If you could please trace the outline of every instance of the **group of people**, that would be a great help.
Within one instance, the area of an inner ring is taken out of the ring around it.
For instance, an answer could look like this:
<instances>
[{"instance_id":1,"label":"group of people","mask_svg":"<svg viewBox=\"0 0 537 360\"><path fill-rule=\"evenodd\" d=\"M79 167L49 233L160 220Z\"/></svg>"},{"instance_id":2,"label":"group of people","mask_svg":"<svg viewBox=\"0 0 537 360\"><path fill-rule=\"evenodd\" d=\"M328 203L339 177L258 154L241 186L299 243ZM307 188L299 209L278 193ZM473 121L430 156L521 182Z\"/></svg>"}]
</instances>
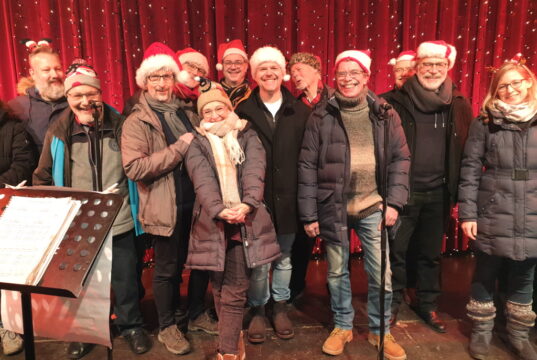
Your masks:
<instances>
[{"instance_id":1,"label":"group of people","mask_svg":"<svg viewBox=\"0 0 537 360\"><path fill-rule=\"evenodd\" d=\"M393 90L379 96L368 87L372 59L368 50L345 50L337 56L334 68L335 90L323 83L320 57L304 52L293 54L288 63L279 48L264 46L248 55L239 39L219 45L217 69L224 75L218 82L210 80L207 57L190 48L176 52L160 42L150 44L136 73L137 92L126 102L122 115L102 100L101 82L95 70L83 60L74 61L65 74L57 52L48 43L32 44L29 60L32 83L0 113L1 148L0 183L13 184L31 178L33 185L53 185L100 191L114 183L125 201L113 225L112 289L114 293L115 323L135 354L149 351L153 343L144 328L138 300L143 297L139 269L140 238L150 237L154 248L153 290L159 323L158 339L173 355L191 352L191 344L177 325L182 269L191 269L188 287L188 330L219 334L216 359L245 359L242 325L245 305L251 309L247 337L252 344L265 342L267 305L276 336L283 339L294 338L293 324L288 315L288 303L302 292L313 238L320 237L326 245L327 277L334 328L321 347L324 354L339 355L353 338L354 313L348 266L350 230L355 230L362 243L368 283L368 340L375 348L382 345L386 359L406 360L406 353L390 333L408 287L417 287L413 309L435 332L446 333L446 326L436 311L440 292L440 262L442 238L451 205L458 203L463 232L473 240L477 261L467 311L473 325L469 348L471 356L483 360L489 351L496 309L493 300L498 272L505 271L509 274L505 306L509 341L521 359L537 359L537 354L527 337L536 317L532 309L533 282L537 253L536 162L530 157L537 147L534 126L537 115L537 80L519 55L496 68L481 113L473 122L471 106L447 75L456 62L456 48L443 41L427 41L391 60L395 82ZM1 328L4 353L17 351L21 343L19 336ZM91 344L71 343L66 351L69 358L81 358L91 350ZM386 277L381 279L383 221L389 238ZM212 286L216 317L203 307L209 280ZM297 98L282 84L290 78L300 93ZM382 283L385 291L384 304L379 303ZM414 264L407 264L409 250L413 252ZM248 67L256 88L248 83ZM414 271L415 283L406 275Z\"/></svg>"}]
</instances>

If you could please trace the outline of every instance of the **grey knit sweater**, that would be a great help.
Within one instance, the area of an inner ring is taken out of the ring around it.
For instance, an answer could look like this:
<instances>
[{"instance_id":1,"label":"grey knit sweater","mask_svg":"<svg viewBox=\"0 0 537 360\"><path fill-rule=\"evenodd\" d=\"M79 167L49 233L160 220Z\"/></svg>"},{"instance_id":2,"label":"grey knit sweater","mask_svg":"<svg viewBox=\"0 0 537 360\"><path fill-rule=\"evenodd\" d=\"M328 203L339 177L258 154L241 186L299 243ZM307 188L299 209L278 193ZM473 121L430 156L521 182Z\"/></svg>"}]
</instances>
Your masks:
<instances>
[{"instance_id":1,"label":"grey knit sweater","mask_svg":"<svg viewBox=\"0 0 537 360\"><path fill-rule=\"evenodd\" d=\"M349 190L347 194L348 201L347 206L348 215L364 217L375 211L382 199L378 192L376 181L376 162L374 150L374 143L372 123L369 117L369 108L365 96L367 93L367 88L356 98L348 98L336 91L335 95L340 107L342 120L348 135L350 146L350 168L351 178ZM362 214L366 212L369 214Z\"/></svg>"}]
</instances>

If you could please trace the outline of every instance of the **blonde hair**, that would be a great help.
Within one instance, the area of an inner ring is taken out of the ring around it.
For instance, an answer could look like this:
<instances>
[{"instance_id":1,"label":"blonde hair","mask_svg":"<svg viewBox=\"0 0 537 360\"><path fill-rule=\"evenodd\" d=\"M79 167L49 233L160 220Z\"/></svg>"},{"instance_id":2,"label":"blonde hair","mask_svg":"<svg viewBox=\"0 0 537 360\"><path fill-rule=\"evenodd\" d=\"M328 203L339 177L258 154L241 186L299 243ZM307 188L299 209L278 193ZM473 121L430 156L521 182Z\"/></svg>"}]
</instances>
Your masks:
<instances>
[{"instance_id":1,"label":"blonde hair","mask_svg":"<svg viewBox=\"0 0 537 360\"><path fill-rule=\"evenodd\" d=\"M30 67L32 67L32 61L35 56L42 54L48 54L57 56L60 61L61 59L59 54L56 50L49 46L43 45L44 46L39 46L37 47L30 53L28 58Z\"/></svg>"},{"instance_id":2,"label":"blonde hair","mask_svg":"<svg viewBox=\"0 0 537 360\"><path fill-rule=\"evenodd\" d=\"M484 118L488 118L488 110L492 105L493 101L497 99L497 95L499 83L503 76L509 71L514 70L524 77L527 81L531 82L531 86L528 90L528 96L530 105L532 105L537 108L537 80L534 73L529 68L522 64L508 61L501 65L499 69L493 73L493 76L486 96L481 109L481 114Z\"/></svg>"}]
</instances>

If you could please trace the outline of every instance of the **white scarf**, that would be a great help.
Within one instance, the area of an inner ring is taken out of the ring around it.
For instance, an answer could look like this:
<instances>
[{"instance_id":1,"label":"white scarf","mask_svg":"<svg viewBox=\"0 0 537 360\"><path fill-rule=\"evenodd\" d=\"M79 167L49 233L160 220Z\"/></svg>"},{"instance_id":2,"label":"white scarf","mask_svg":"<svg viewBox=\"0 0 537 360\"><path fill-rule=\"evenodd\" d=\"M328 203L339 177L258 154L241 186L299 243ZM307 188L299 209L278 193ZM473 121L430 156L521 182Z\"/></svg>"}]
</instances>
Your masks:
<instances>
[{"instance_id":1,"label":"white scarf","mask_svg":"<svg viewBox=\"0 0 537 360\"><path fill-rule=\"evenodd\" d=\"M245 159L244 153L237 140L238 131L244 129L248 121L239 119L235 112L230 112L227 118L219 122L212 123L203 121L200 122L200 133L206 137L209 141L216 165L223 201L226 208L231 208L241 203L238 186L237 171L237 165L241 164Z\"/></svg>"},{"instance_id":2,"label":"white scarf","mask_svg":"<svg viewBox=\"0 0 537 360\"><path fill-rule=\"evenodd\" d=\"M498 99L495 99L490 106L492 111L500 113L504 118L512 122L526 122L532 119L537 112L537 108L533 105L531 105L527 102L515 105L508 104Z\"/></svg>"}]
</instances>

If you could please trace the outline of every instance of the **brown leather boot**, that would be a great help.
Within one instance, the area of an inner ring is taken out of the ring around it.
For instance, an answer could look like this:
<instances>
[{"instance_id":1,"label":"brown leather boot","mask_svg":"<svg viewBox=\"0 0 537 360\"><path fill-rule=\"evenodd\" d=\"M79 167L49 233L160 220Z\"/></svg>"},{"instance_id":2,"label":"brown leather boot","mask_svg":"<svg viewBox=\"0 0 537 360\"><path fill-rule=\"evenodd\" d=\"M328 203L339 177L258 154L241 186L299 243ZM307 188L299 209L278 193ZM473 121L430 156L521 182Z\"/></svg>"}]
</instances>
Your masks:
<instances>
[{"instance_id":1,"label":"brown leather boot","mask_svg":"<svg viewBox=\"0 0 537 360\"><path fill-rule=\"evenodd\" d=\"M384 357L388 360L406 360L407 357L404 349L396 342L394 337L390 334L386 334L384 337ZM380 336L370 332L368 335L368 342L373 345L378 349L380 338Z\"/></svg>"},{"instance_id":2,"label":"brown leather boot","mask_svg":"<svg viewBox=\"0 0 537 360\"><path fill-rule=\"evenodd\" d=\"M352 330L346 330L336 327L325 341L322 348L323 352L330 355L340 355L344 350L346 343L352 341L353 337Z\"/></svg>"},{"instance_id":3,"label":"brown leather boot","mask_svg":"<svg viewBox=\"0 0 537 360\"><path fill-rule=\"evenodd\" d=\"M294 337L293 325L291 321L287 315L287 306L286 301L274 302L273 313L273 323L276 335L282 339L290 339Z\"/></svg>"},{"instance_id":4,"label":"brown leather boot","mask_svg":"<svg viewBox=\"0 0 537 360\"><path fill-rule=\"evenodd\" d=\"M251 311L253 315L248 328L248 340L252 343L263 343L266 339L266 334L265 309L264 305L257 307L253 307Z\"/></svg>"}]
</instances>

